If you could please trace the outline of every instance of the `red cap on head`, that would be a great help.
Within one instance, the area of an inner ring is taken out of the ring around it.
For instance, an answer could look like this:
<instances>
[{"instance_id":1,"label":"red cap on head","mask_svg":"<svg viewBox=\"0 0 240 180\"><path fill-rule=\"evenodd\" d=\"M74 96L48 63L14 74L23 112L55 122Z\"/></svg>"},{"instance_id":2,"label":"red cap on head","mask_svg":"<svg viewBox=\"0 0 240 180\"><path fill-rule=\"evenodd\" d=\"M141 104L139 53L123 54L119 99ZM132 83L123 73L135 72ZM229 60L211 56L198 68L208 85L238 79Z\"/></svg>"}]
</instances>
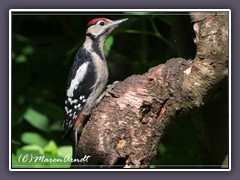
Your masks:
<instances>
[{"instance_id":1,"label":"red cap on head","mask_svg":"<svg viewBox=\"0 0 240 180\"><path fill-rule=\"evenodd\" d=\"M106 20L108 18L94 18L96 19L92 19L92 20L88 22L87 26L89 26L96 23L98 21L102 20Z\"/></svg>"}]
</instances>

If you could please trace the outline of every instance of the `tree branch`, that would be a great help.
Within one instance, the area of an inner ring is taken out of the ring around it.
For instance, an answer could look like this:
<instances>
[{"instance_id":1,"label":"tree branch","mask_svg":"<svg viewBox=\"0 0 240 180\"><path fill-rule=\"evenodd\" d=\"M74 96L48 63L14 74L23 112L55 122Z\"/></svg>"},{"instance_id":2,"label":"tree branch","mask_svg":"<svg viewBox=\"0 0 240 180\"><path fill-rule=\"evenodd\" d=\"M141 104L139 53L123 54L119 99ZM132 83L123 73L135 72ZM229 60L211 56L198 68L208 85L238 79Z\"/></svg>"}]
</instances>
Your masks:
<instances>
[{"instance_id":1,"label":"tree branch","mask_svg":"<svg viewBox=\"0 0 240 180\"><path fill-rule=\"evenodd\" d=\"M134 75L119 83L114 87L114 92L119 97L105 97L92 114L89 121L83 129L78 148L78 157L81 158L85 155L90 155L88 162L80 163L75 163L72 165L83 165L81 166L72 166L77 168L102 167L113 167L116 165L127 168L138 168L147 167L157 152L156 148L159 141L165 132L166 127L172 124L174 119L180 114L185 113L194 108L202 106L207 100L209 96L218 85L228 74L228 14L203 13L193 12L191 16L196 37L194 41L197 47L197 53L194 60L187 60L180 58L174 58L169 60L165 63L152 68L146 73L142 75Z\"/></svg>"}]
</instances>

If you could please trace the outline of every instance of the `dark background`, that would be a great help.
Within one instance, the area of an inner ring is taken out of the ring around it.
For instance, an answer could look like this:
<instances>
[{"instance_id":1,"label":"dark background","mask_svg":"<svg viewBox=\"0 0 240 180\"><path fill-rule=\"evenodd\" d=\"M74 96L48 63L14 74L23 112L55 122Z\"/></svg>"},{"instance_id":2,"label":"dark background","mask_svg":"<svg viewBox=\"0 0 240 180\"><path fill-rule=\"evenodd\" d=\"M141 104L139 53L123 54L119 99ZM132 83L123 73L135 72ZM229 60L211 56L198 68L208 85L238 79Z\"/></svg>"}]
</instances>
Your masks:
<instances>
[{"instance_id":1,"label":"dark background","mask_svg":"<svg viewBox=\"0 0 240 180\"><path fill-rule=\"evenodd\" d=\"M233 17L232 36L237 37L237 32L239 32L239 22L237 19L239 10L238 9L239 5L237 1L208 1L204 0L196 2L180 1L172 1L170 0L166 2L152 1L151 2L143 0L138 1L138 3L121 0L120 2L106 1L100 3L97 1L77 2L69 0L61 3L57 1L46 1L44 0L35 2L26 0L21 1L14 1L12 0L8 1L0 1L1 14L0 18L1 24L0 43L1 46L0 51L1 69L0 73L1 87L1 114L0 112L2 126L0 126L2 134L0 138L3 145L0 156L1 160L1 174L4 179L12 179L15 177L19 179L33 178L38 179L49 178L49 177L61 179L70 178L76 178L78 177L91 179L92 178L98 179L105 178L116 178L114 179L123 178L132 178L145 179L150 177L157 178L159 177L164 178L171 177L169 178L188 179L201 179L205 178L218 179L237 179L239 174L237 168L239 165L239 155L238 157L239 148L237 136L239 136L239 130L238 132L239 122L237 119L238 114L237 107L238 109L239 95L236 93L239 92L239 84L237 78L239 75L237 69L240 66L237 60L236 48L239 47L239 42L233 37L232 44L233 49L232 54L232 96L234 97L232 101L232 142L234 145L232 149L232 156L234 157L232 161L232 172L224 173L210 172L188 173L175 173L170 172L160 173L151 173L153 172L143 173L136 172L128 173L115 172L103 173L83 173L74 175L70 176L70 173L62 174L64 173L19 173L14 173L8 172L8 130L8 85L8 10L11 8L72 8L78 6L82 8L93 8L91 4L95 4L94 8L154 8L221 8L231 8Z\"/></svg>"}]
</instances>

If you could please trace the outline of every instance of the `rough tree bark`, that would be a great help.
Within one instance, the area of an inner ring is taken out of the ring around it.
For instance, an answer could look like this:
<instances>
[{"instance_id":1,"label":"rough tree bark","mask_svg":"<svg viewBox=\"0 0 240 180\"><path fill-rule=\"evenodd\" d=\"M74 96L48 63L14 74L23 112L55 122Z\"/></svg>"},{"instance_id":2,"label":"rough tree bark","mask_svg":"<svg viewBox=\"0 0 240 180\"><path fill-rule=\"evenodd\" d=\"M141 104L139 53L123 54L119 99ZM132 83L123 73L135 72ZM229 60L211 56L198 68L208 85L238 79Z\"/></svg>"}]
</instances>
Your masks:
<instances>
[{"instance_id":1,"label":"rough tree bark","mask_svg":"<svg viewBox=\"0 0 240 180\"><path fill-rule=\"evenodd\" d=\"M103 167L114 167L117 165L127 168L138 168L147 167L156 154L156 148L158 143L161 139L165 132L166 127L172 124L175 118L182 114L190 111L194 108L199 107L204 105L208 98L216 89L223 79L228 76L228 14L225 13L197 12L190 13L196 35L194 41L197 48L197 52L194 60L187 60L180 58L174 58L169 60L165 63L152 68L146 73L142 75L134 75L119 83L115 86L114 91L115 96L105 97L92 114L89 121L84 128L79 141L78 152L78 157L81 158L85 155L91 155L87 162L74 164L76 168Z\"/></svg>"}]
</instances>

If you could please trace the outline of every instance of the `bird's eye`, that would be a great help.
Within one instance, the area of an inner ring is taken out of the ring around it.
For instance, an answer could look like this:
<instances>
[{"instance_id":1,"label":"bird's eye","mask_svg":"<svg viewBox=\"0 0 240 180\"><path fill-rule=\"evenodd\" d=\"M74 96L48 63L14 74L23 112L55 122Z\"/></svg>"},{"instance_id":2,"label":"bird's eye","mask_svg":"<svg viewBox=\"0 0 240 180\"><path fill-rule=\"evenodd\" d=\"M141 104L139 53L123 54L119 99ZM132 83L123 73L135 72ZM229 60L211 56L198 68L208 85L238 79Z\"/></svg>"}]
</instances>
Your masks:
<instances>
[{"instance_id":1,"label":"bird's eye","mask_svg":"<svg viewBox=\"0 0 240 180\"><path fill-rule=\"evenodd\" d=\"M100 26L104 26L105 24L106 23L102 21L98 24L100 24Z\"/></svg>"}]
</instances>

